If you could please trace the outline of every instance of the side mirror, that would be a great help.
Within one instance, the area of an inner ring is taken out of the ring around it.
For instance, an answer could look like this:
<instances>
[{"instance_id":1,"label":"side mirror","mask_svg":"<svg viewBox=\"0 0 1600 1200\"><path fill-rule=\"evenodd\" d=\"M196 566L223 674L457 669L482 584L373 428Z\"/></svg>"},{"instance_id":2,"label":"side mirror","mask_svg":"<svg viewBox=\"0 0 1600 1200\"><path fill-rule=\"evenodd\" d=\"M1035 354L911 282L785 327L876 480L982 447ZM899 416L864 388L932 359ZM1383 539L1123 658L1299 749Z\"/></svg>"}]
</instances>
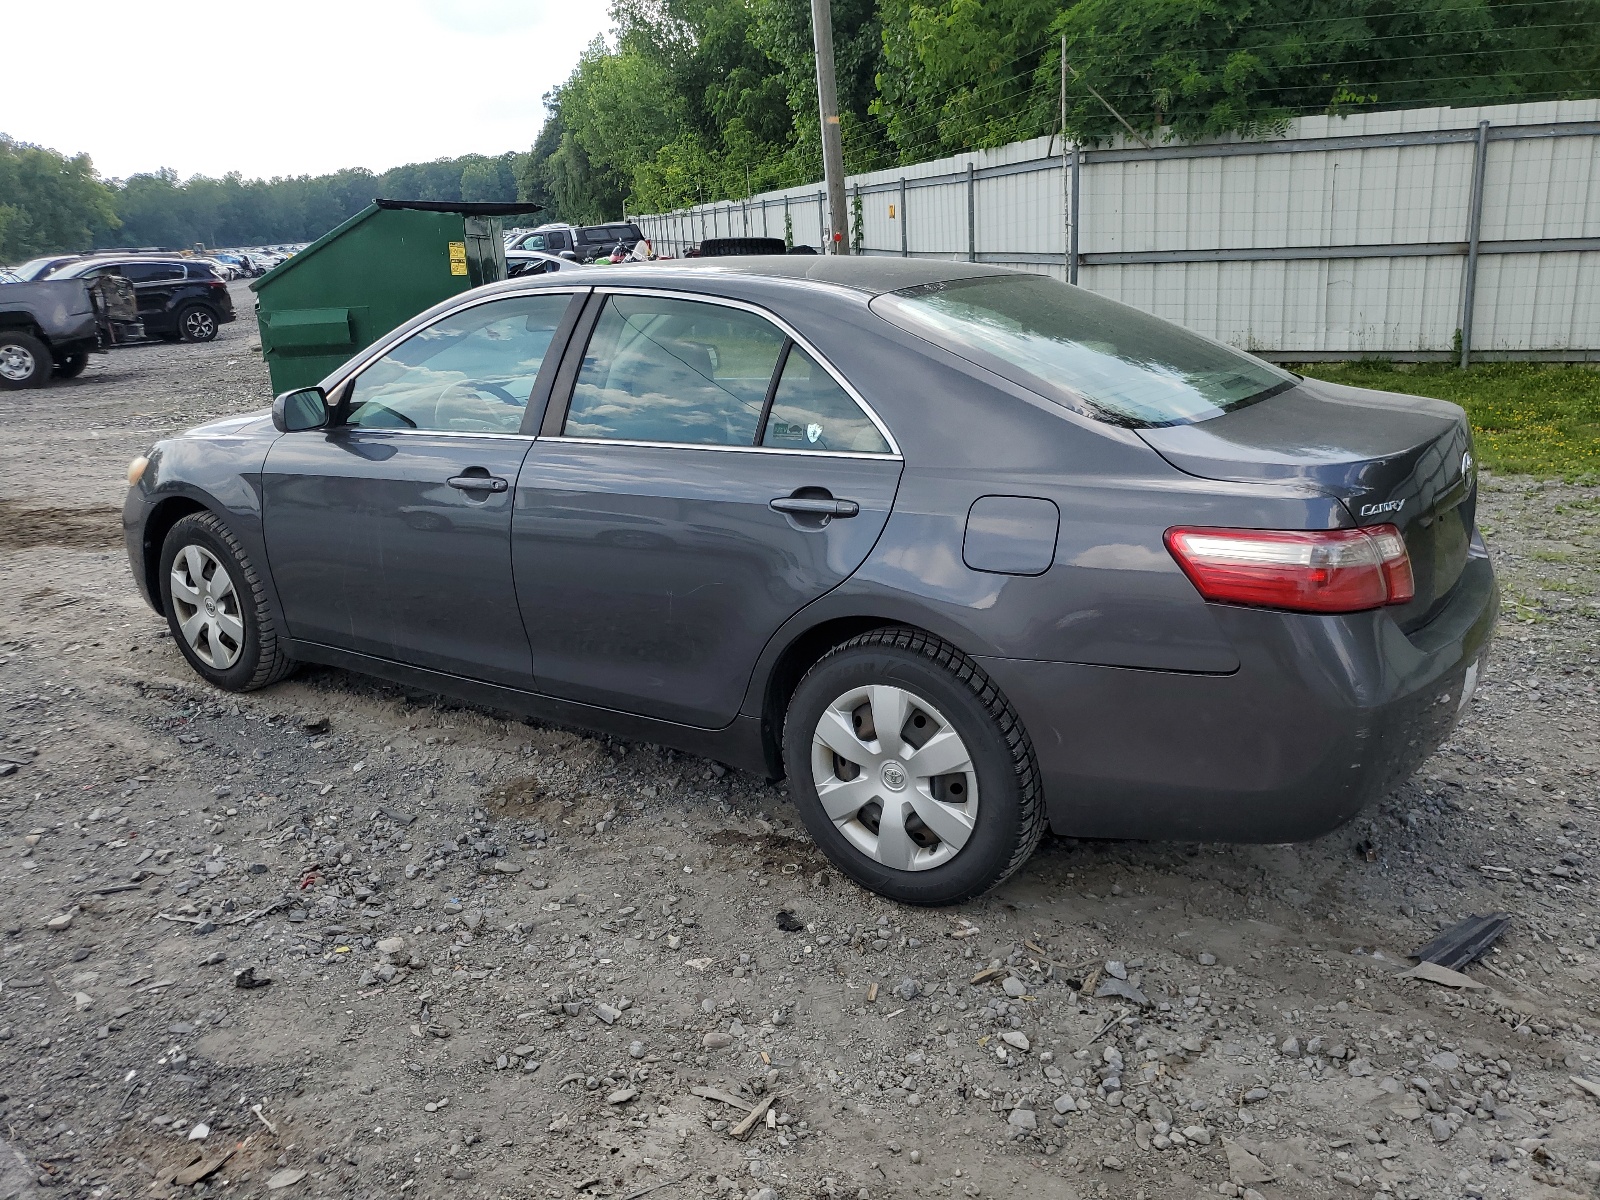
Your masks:
<instances>
[{"instance_id":1,"label":"side mirror","mask_svg":"<svg viewBox=\"0 0 1600 1200\"><path fill-rule=\"evenodd\" d=\"M287 392L276 397L272 409L273 424L281 432L295 432L327 427L330 417L326 394L321 387L310 387Z\"/></svg>"}]
</instances>

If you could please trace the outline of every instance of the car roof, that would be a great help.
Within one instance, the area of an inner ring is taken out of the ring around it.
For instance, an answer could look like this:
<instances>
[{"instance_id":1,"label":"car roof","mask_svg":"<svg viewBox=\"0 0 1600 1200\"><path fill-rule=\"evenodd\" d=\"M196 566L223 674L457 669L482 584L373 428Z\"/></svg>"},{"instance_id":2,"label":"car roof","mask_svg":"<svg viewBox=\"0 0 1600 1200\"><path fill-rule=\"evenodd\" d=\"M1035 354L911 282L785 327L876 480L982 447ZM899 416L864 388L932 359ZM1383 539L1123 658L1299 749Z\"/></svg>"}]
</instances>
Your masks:
<instances>
[{"instance_id":1,"label":"car roof","mask_svg":"<svg viewBox=\"0 0 1600 1200\"><path fill-rule=\"evenodd\" d=\"M191 262L204 262L207 256L184 257L175 255L117 254L86 256L71 262L69 269L87 268L98 265L112 264L147 263L181 265Z\"/></svg>"},{"instance_id":2,"label":"car roof","mask_svg":"<svg viewBox=\"0 0 1600 1200\"><path fill-rule=\"evenodd\" d=\"M824 255L760 255L677 260L640 267L640 272L676 271L712 272L822 283L875 295L938 282L1018 274L1005 268L966 262L870 256ZM630 273L630 281L639 280L641 275Z\"/></svg>"}]
</instances>

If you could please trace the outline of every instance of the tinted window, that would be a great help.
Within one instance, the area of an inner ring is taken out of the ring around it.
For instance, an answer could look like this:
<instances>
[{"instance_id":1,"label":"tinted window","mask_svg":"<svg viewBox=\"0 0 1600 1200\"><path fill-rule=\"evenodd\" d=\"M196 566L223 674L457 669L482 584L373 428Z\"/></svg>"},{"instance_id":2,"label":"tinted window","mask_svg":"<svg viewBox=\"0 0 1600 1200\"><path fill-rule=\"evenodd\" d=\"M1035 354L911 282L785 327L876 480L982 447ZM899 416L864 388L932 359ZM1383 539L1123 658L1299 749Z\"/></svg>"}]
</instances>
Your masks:
<instances>
[{"instance_id":1,"label":"tinted window","mask_svg":"<svg viewBox=\"0 0 1600 1200\"><path fill-rule=\"evenodd\" d=\"M209 264L195 263L187 263L188 277L192 279L218 279L216 272Z\"/></svg>"},{"instance_id":2,"label":"tinted window","mask_svg":"<svg viewBox=\"0 0 1600 1200\"><path fill-rule=\"evenodd\" d=\"M515 249L542 251L548 248L547 235L539 233L526 235L516 244Z\"/></svg>"},{"instance_id":3,"label":"tinted window","mask_svg":"<svg viewBox=\"0 0 1600 1200\"><path fill-rule=\"evenodd\" d=\"M707 445L753 445L765 399L786 336L765 319L741 310L712 304L650 297L610 296L588 346L563 430L569 436Z\"/></svg>"},{"instance_id":4,"label":"tinted window","mask_svg":"<svg viewBox=\"0 0 1600 1200\"><path fill-rule=\"evenodd\" d=\"M640 235L632 225L609 225L586 228L580 231L580 236L585 242L594 243L599 242L614 243L620 240L635 241Z\"/></svg>"},{"instance_id":5,"label":"tinted window","mask_svg":"<svg viewBox=\"0 0 1600 1200\"><path fill-rule=\"evenodd\" d=\"M899 324L1032 389L1073 404L1081 398L1101 418L1137 427L1197 422L1249 404L1293 385L1294 377L1255 358L1129 307L1041 276L1008 275L927 285L876 298L873 309Z\"/></svg>"},{"instance_id":6,"label":"tinted window","mask_svg":"<svg viewBox=\"0 0 1600 1200\"><path fill-rule=\"evenodd\" d=\"M502 300L472 307L416 332L363 371L354 381L346 426L496 433L517 433L538 371L570 297L564 293Z\"/></svg>"},{"instance_id":7,"label":"tinted window","mask_svg":"<svg viewBox=\"0 0 1600 1200\"><path fill-rule=\"evenodd\" d=\"M183 279L185 275L183 264L152 262L122 263L118 269L124 277L137 284L152 283Z\"/></svg>"},{"instance_id":8,"label":"tinted window","mask_svg":"<svg viewBox=\"0 0 1600 1200\"><path fill-rule=\"evenodd\" d=\"M792 346L776 391L762 444L770 447L874 453L888 453L891 449L882 434L866 414L829 373L799 346Z\"/></svg>"}]
</instances>

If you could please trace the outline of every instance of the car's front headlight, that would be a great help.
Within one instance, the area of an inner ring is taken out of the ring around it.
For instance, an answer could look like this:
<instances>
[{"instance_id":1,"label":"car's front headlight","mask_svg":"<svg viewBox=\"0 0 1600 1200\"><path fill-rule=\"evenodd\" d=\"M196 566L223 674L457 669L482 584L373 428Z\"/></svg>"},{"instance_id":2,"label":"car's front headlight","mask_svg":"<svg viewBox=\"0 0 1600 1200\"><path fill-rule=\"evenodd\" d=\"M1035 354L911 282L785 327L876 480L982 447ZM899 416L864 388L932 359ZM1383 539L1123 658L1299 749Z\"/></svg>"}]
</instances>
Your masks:
<instances>
[{"instance_id":1,"label":"car's front headlight","mask_svg":"<svg viewBox=\"0 0 1600 1200\"><path fill-rule=\"evenodd\" d=\"M130 486L136 486L140 481L149 465L149 458L142 454L131 461L127 471L127 479Z\"/></svg>"}]
</instances>

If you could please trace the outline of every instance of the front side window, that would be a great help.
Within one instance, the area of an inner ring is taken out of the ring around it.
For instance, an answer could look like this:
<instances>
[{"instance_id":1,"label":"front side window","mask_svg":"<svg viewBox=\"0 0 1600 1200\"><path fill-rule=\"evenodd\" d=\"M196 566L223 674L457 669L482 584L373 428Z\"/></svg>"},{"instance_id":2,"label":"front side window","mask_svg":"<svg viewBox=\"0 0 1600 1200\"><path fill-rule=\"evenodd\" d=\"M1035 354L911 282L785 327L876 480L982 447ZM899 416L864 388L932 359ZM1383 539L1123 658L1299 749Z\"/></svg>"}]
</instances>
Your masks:
<instances>
[{"instance_id":1,"label":"front side window","mask_svg":"<svg viewBox=\"0 0 1600 1200\"><path fill-rule=\"evenodd\" d=\"M1139 310L1041 276L1010 274L934 283L880 296L872 302L873 310L893 322L1026 387L1076 407L1085 401L1091 416L1137 428L1198 422L1256 402L1294 385L1292 375L1223 344L1202 337Z\"/></svg>"},{"instance_id":2,"label":"front side window","mask_svg":"<svg viewBox=\"0 0 1600 1200\"><path fill-rule=\"evenodd\" d=\"M518 433L541 365L571 297L563 292L493 301L457 312L411 335L361 372L354 381L344 425L353 427L489 433Z\"/></svg>"},{"instance_id":3,"label":"front side window","mask_svg":"<svg viewBox=\"0 0 1600 1200\"><path fill-rule=\"evenodd\" d=\"M770 381L787 337L762 317L742 310L700 302L653 297L609 295L590 340L569 407L563 433L568 436L701 445L754 446Z\"/></svg>"}]
</instances>

